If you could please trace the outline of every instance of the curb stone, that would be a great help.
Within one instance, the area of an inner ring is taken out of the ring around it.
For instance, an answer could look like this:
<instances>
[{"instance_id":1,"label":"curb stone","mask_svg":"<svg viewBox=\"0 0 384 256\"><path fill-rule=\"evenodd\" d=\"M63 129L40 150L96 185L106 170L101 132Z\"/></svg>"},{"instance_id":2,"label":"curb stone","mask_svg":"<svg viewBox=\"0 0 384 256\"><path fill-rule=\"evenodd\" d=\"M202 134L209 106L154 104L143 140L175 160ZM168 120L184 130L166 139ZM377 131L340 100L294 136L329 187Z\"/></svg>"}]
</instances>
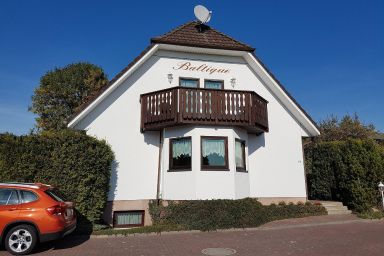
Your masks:
<instances>
[{"instance_id":1,"label":"curb stone","mask_svg":"<svg viewBox=\"0 0 384 256\"><path fill-rule=\"evenodd\" d=\"M163 235L186 234L210 233L219 232L228 232L251 231L257 231L278 230L287 229L302 228L318 226L337 225L356 223L379 222L384 220L373 219L375 220L367 219L359 219L355 220L333 221L318 223L296 224L289 225L285 225L273 227L262 227L244 228L222 229L217 230L213 231L188 230L178 231L172 231L144 233L125 234L97 235L89 235L91 236L81 235L73 236L73 238L87 237L92 238L110 238L114 237L118 238L127 237L135 237L156 236Z\"/></svg>"}]
</instances>

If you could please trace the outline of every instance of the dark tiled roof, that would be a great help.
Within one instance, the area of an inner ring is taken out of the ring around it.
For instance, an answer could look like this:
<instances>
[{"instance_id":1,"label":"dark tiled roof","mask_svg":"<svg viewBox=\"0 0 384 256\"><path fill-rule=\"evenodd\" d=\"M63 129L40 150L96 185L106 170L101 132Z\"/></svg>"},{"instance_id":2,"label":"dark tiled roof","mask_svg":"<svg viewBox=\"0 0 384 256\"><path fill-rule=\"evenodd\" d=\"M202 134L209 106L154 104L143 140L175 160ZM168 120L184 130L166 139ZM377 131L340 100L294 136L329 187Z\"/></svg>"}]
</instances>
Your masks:
<instances>
[{"instance_id":1,"label":"dark tiled roof","mask_svg":"<svg viewBox=\"0 0 384 256\"><path fill-rule=\"evenodd\" d=\"M206 25L204 25L194 21L185 24L161 36L150 39L152 43L156 43L178 45L217 49L235 50L253 52L255 49L226 35Z\"/></svg>"}]
</instances>

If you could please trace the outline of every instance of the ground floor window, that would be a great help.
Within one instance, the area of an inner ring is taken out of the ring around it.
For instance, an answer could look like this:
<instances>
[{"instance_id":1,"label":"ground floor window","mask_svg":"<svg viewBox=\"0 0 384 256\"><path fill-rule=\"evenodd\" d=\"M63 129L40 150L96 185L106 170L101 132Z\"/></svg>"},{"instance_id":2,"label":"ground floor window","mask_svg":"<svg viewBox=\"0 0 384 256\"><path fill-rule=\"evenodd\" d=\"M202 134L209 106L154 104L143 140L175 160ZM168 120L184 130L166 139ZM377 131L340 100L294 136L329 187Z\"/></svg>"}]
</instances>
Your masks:
<instances>
[{"instance_id":1,"label":"ground floor window","mask_svg":"<svg viewBox=\"0 0 384 256\"><path fill-rule=\"evenodd\" d=\"M236 170L239 171L246 171L246 167L245 150L245 141L244 141L237 139L235 141L235 154Z\"/></svg>"},{"instance_id":2,"label":"ground floor window","mask_svg":"<svg viewBox=\"0 0 384 256\"><path fill-rule=\"evenodd\" d=\"M130 227L143 226L144 224L144 217L145 211L115 211L114 214L114 227Z\"/></svg>"},{"instance_id":3,"label":"ground floor window","mask_svg":"<svg viewBox=\"0 0 384 256\"><path fill-rule=\"evenodd\" d=\"M215 169L217 170L222 169L228 169L228 148L227 137L213 137L201 137L201 169Z\"/></svg>"},{"instance_id":4,"label":"ground floor window","mask_svg":"<svg viewBox=\"0 0 384 256\"><path fill-rule=\"evenodd\" d=\"M170 149L169 164L170 170L191 170L192 148L192 146L191 137L183 137L185 138L180 138L170 139Z\"/></svg>"}]
</instances>

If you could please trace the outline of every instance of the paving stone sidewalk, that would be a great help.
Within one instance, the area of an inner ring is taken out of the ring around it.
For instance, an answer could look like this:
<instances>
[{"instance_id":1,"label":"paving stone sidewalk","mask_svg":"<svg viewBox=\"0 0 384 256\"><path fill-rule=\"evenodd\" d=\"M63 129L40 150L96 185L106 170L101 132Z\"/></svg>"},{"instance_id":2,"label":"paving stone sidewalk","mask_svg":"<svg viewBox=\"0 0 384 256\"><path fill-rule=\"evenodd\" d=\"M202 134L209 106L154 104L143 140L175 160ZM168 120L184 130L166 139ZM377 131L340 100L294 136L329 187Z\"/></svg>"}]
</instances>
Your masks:
<instances>
[{"instance_id":1,"label":"paving stone sidewalk","mask_svg":"<svg viewBox=\"0 0 384 256\"><path fill-rule=\"evenodd\" d=\"M359 219L352 215L343 216L324 216L285 220L272 222L255 229L210 232L170 233L158 235L147 235L124 237L89 238L83 237L68 237L54 243L42 244L35 255L123 255L142 256L146 255L183 256L203 255L201 251L207 248L231 248L237 251L235 255L252 256L256 255L260 256L289 255L301 256L334 255L362 256L369 255L383 255L384 247L384 221L372 221ZM3 250L0 255L8 255Z\"/></svg>"}]
</instances>

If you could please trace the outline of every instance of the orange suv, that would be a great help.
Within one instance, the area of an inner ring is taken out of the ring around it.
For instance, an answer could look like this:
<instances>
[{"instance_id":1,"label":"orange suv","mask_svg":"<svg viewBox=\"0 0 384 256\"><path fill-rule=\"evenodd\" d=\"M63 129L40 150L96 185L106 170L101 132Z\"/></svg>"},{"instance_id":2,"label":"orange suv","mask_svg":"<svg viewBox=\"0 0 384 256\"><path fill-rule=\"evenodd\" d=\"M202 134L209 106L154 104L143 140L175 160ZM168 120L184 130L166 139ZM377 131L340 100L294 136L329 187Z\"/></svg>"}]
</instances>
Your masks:
<instances>
[{"instance_id":1,"label":"orange suv","mask_svg":"<svg viewBox=\"0 0 384 256\"><path fill-rule=\"evenodd\" d=\"M30 253L38 242L44 242L60 238L72 232L76 227L76 218L72 202L66 202L57 190L51 186L37 183L0 183L0 241L11 254L18 255L24 255Z\"/></svg>"}]
</instances>

